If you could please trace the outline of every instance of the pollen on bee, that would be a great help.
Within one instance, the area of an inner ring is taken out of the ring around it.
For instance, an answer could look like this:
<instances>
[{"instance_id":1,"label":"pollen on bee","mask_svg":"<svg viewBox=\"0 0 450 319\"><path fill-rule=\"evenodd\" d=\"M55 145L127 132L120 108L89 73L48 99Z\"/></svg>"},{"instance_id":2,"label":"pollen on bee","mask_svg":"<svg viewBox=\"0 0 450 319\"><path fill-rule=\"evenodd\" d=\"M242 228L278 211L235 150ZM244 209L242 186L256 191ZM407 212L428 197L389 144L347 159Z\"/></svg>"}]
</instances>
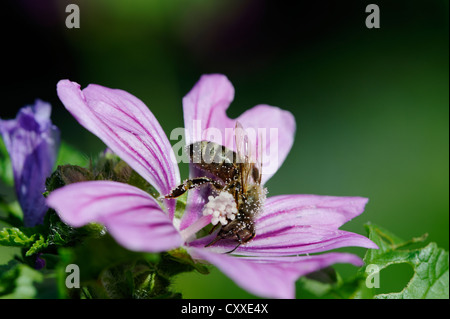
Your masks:
<instances>
[{"instance_id":1,"label":"pollen on bee","mask_svg":"<svg viewBox=\"0 0 450 319\"><path fill-rule=\"evenodd\" d=\"M203 216L212 215L211 223L216 226L219 222L223 225L226 225L230 221L234 220L238 212L235 201L233 197L230 193L226 192L222 192L217 196L208 196L208 203L204 207L203 212Z\"/></svg>"}]
</instances>

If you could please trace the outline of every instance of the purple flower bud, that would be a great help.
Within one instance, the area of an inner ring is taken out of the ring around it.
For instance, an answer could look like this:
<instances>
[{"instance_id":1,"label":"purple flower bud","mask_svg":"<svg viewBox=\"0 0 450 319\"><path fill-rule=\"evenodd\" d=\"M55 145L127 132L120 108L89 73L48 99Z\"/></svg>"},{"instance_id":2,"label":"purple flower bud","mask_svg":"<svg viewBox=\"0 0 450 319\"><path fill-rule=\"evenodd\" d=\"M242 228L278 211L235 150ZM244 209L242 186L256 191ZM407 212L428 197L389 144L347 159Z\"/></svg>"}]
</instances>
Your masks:
<instances>
[{"instance_id":1,"label":"purple flower bud","mask_svg":"<svg viewBox=\"0 0 450 319\"><path fill-rule=\"evenodd\" d=\"M45 259L41 258L42 253L38 253L36 257L35 264L35 268L36 270L40 270L44 268L46 264L46 263Z\"/></svg>"},{"instance_id":2,"label":"purple flower bud","mask_svg":"<svg viewBox=\"0 0 450 319\"><path fill-rule=\"evenodd\" d=\"M40 100L36 100L35 104L23 107L18 113L16 119L8 120L0 120L0 132L2 136L6 147L10 156L13 170L15 189L16 194L24 215L24 226L31 227L43 222L44 216L48 208L45 204L45 199L43 195L45 188L45 180L51 173L55 163L60 142L60 133L57 127L53 125L50 119L51 109L51 105Z\"/></svg>"}]
</instances>

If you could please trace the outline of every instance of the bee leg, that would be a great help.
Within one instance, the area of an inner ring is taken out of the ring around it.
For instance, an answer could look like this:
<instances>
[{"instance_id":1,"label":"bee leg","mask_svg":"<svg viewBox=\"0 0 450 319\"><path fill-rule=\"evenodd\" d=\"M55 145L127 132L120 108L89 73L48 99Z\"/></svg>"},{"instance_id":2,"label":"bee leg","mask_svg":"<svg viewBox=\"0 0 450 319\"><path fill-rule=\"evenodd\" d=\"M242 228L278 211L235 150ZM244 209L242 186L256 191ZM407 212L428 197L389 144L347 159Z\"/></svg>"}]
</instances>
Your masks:
<instances>
[{"instance_id":1,"label":"bee leg","mask_svg":"<svg viewBox=\"0 0 450 319\"><path fill-rule=\"evenodd\" d=\"M216 190L221 190L223 187L220 183L210 178L206 177L199 177L197 178L189 179L185 181L181 184L175 188L167 195L163 198L174 198L178 197L182 195L187 191L194 188L205 184L209 184L213 186Z\"/></svg>"},{"instance_id":2,"label":"bee leg","mask_svg":"<svg viewBox=\"0 0 450 319\"><path fill-rule=\"evenodd\" d=\"M237 232L236 234L238 241L238 243L236 247L230 251L228 252L225 253L228 254L229 254L235 251L243 242L241 238ZM245 237L245 242L247 242L251 240L255 237L256 234L254 230L251 235L252 236L247 239Z\"/></svg>"},{"instance_id":3,"label":"bee leg","mask_svg":"<svg viewBox=\"0 0 450 319\"><path fill-rule=\"evenodd\" d=\"M226 254L231 254L233 252L243 243L241 238L237 232L236 234L236 238L237 236L238 243L232 250L225 253Z\"/></svg>"},{"instance_id":4,"label":"bee leg","mask_svg":"<svg viewBox=\"0 0 450 319\"><path fill-rule=\"evenodd\" d=\"M240 238L239 234L236 234L238 242L238 243L231 251L225 252L225 254L229 254L233 252L243 243L241 237ZM207 247L211 246L220 240L224 238L218 235L212 241L206 245L204 246Z\"/></svg>"}]
</instances>

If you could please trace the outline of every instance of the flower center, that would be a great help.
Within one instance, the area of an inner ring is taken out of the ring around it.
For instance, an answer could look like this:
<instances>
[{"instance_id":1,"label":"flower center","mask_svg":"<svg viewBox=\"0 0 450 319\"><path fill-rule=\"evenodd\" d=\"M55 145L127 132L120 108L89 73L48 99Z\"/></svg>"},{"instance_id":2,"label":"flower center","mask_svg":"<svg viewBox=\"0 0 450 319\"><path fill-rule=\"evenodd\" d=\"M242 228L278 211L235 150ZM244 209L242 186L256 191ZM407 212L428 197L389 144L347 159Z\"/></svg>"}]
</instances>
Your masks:
<instances>
[{"instance_id":1,"label":"flower center","mask_svg":"<svg viewBox=\"0 0 450 319\"><path fill-rule=\"evenodd\" d=\"M217 196L208 196L208 203L204 206L203 215L205 216L212 215L211 223L216 226L219 222L223 225L228 224L228 220L234 220L238 212L235 200L231 194L227 192L222 192Z\"/></svg>"}]
</instances>

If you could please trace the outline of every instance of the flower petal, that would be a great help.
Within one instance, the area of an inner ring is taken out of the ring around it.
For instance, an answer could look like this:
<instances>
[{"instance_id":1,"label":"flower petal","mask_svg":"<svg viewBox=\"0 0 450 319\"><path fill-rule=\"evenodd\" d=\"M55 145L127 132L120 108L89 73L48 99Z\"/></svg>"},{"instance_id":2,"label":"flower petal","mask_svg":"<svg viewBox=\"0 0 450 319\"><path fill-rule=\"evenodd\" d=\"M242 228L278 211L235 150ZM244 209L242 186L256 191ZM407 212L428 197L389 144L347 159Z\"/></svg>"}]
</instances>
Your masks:
<instances>
[{"instance_id":1,"label":"flower petal","mask_svg":"<svg viewBox=\"0 0 450 319\"><path fill-rule=\"evenodd\" d=\"M335 230L353 218L359 215L363 212L368 199L360 197L346 197L332 196L310 195L297 194L295 195L283 195L268 197L265 203L264 209L259 216L257 216L256 221L258 228L262 233L292 225L321 227Z\"/></svg>"},{"instance_id":2,"label":"flower petal","mask_svg":"<svg viewBox=\"0 0 450 319\"><path fill-rule=\"evenodd\" d=\"M15 119L11 120L0 120L0 130L10 157L13 170L15 189L16 195L24 214L24 222L25 226L32 227L42 222L47 209L44 196L42 195L45 190L45 180L51 173L57 157L60 140L60 134L58 128L52 124L50 119L51 109L51 105L42 101L38 100L33 106L28 106L21 109Z\"/></svg>"},{"instance_id":3,"label":"flower petal","mask_svg":"<svg viewBox=\"0 0 450 319\"><path fill-rule=\"evenodd\" d=\"M57 86L58 96L69 111L84 127L96 135L115 153L125 161L137 172L156 188L161 195L169 194L170 190L179 184L179 172L176 160L170 143L162 128L154 116L141 100L122 90L108 88L93 84L81 91L79 84L62 79ZM176 200L167 200L170 216L173 217Z\"/></svg>"},{"instance_id":4,"label":"flower petal","mask_svg":"<svg viewBox=\"0 0 450 319\"><path fill-rule=\"evenodd\" d=\"M341 197L310 195L281 195L267 198L264 210L255 220L256 235L254 239L236 250L237 254L252 256L281 256L319 252L347 246L355 246L369 248L378 248L375 244L364 236L346 231L338 230L341 225L362 213L368 200L360 197ZM236 246L236 242L219 241L215 246L216 251L221 252L229 251ZM208 237L194 241L189 245L196 246L203 246L213 239Z\"/></svg>"},{"instance_id":5,"label":"flower petal","mask_svg":"<svg viewBox=\"0 0 450 319\"><path fill-rule=\"evenodd\" d=\"M263 212L255 221L256 230L257 234L253 241L240 248L239 253L252 255L257 254L279 255L284 254L301 254L317 252L348 246L355 246L369 248L378 248L375 244L364 236L337 229L342 225L363 212L368 199L359 197L343 197L308 195L283 195L268 198Z\"/></svg>"},{"instance_id":6,"label":"flower petal","mask_svg":"<svg viewBox=\"0 0 450 319\"><path fill-rule=\"evenodd\" d=\"M278 257L235 257L224 254L219 254L203 249L190 248L189 252L193 258L206 260L216 266L242 288L256 295L269 298L295 298L295 282L299 277L326 267L336 263L350 263L356 266L362 266L362 260L358 257L354 255L345 253L332 253L310 256Z\"/></svg>"},{"instance_id":7,"label":"flower petal","mask_svg":"<svg viewBox=\"0 0 450 319\"><path fill-rule=\"evenodd\" d=\"M234 88L226 76L219 74L209 74L202 76L192 89L183 99L183 106L184 120L186 132L186 140L188 145L194 142L202 140L206 138L205 133L208 128L217 128L222 135L226 127L234 129L234 121L227 117L226 111L234 98ZM222 136L217 136L213 139L209 139L224 146Z\"/></svg>"},{"instance_id":8,"label":"flower petal","mask_svg":"<svg viewBox=\"0 0 450 319\"><path fill-rule=\"evenodd\" d=\"M374 243L364 236L354 233L339 230L335 231L325 230L312 227L306 230L302 230L299 228L293 228L272 236L258 236L251 242L238 248L236 253L248 256L257 256L261 255L274 256L281 256L297 254L305 254L326 251L343 247L351 247L378 248Z\"/></svg>"},{"instance_id":9,"label":"flower petal","mask_svg":"<svg viewBox=\"0 0 450 319\"><path fill-rule=\"evenodd\" d=\"M169 250L178 247L183 244L182 238L173 225L168 215L164 213L157 201L145 192L135 187L126 184L109 181L91 181L71 184L52 192L47 199L47 204L56 210L63 221L75 227L79 227L91 222L97 222L103 224L115 239L122 245L128 249L138 251L157 252Z\"/></svg>"}]
</instances>

